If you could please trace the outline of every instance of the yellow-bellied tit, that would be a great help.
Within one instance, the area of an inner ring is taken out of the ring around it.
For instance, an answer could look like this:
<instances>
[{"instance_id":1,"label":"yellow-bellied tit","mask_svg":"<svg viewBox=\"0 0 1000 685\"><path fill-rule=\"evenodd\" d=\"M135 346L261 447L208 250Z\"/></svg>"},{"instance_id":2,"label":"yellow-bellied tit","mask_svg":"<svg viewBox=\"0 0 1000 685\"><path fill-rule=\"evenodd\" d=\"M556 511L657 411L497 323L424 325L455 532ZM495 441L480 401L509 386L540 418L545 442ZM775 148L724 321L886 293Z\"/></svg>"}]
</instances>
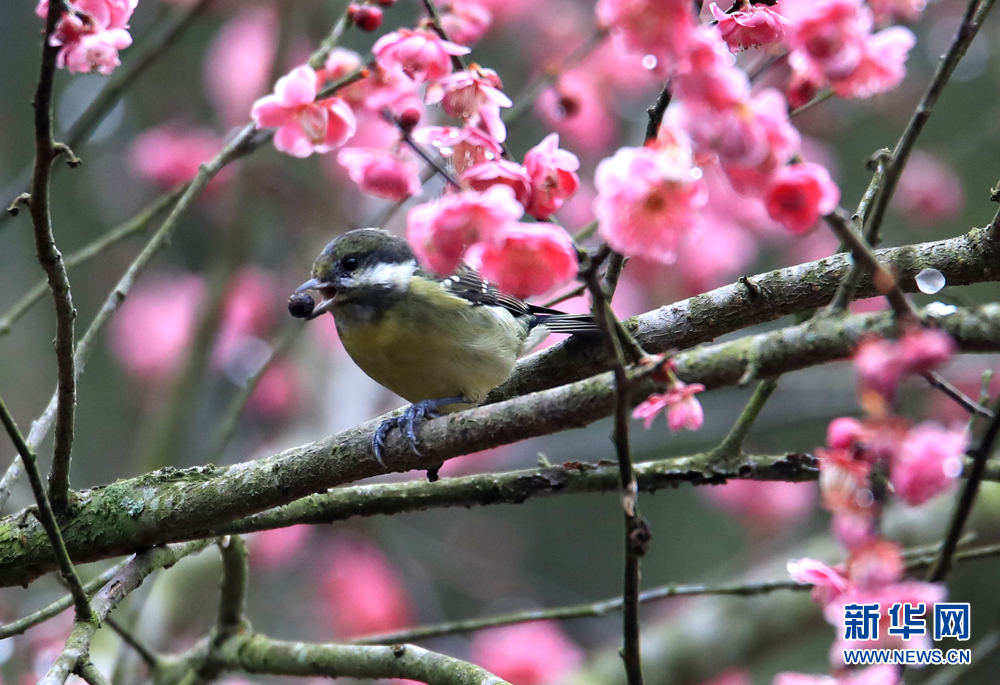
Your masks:
<instances>
[{"instance_id":1,"label":"yellow-bellied tit","mask_svg":"<svg viewBox=\"0 0 1000 685\"><path fill-rule=\"evenodd\" d=\"M443 279L420 267L406 241L380 229L367 228L350 231L331 241L314 262L311 279L299 287L288 303L293 316L312 319L328 311L333 314L341 340L352 359L371 378L412 403L402 415L385 420L374 433L373 451L381 464L384 437L392 427L400 427L417 454L416 427L423 418L477 405L512 373L517 357L540 343L549 332L573 333L598 330L591 316L568 314L529 304L501 292L467 265L460 266L453 275ZM315 305L307 290L317 290L323 299Z\"/></svg>"}]
</instances>

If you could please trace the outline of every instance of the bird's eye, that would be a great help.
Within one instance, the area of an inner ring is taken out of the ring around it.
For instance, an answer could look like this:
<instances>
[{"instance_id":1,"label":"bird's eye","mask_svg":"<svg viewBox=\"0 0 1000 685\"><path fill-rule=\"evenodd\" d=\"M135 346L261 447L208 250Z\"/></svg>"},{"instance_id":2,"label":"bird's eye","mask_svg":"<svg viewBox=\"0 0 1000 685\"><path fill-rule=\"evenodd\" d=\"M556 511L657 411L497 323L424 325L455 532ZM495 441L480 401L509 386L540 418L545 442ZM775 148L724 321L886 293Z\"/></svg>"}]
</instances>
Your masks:
<instances>
[{"instance_id":1,"label":"bird's eye","mask_svg":"<svg viewBox=\"0 0 1000 685\"><path fill-rule=\"evenodd\" d=\"M342 268L346 271L350 272L356 270L359 264L357 258L353 257L346 257L341 261Z\"/></svg>"}]
</instances>

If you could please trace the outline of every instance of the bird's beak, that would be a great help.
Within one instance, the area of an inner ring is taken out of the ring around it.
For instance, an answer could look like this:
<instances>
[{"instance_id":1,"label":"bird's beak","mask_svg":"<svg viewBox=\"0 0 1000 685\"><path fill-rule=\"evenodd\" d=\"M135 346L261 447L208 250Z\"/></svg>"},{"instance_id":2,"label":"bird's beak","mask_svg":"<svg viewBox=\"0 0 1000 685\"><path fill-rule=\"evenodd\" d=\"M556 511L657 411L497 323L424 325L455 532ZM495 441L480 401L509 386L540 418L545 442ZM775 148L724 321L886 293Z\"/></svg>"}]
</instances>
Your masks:
<instances>
[{"instance_id":1,"label":"bird's beak","mask_svg":"<svg viewBox=\"0 0 1000 685\"><path fill-rule=\"evenodd\" d=\"M315 290L319 291L323 298L315 307L312 313L307 320L314 319L330 310L334 302L336 294L336 287L331 283L314 278L300 285L294 292L301 293L307 290Z\"/></svg>"}]
</instances>

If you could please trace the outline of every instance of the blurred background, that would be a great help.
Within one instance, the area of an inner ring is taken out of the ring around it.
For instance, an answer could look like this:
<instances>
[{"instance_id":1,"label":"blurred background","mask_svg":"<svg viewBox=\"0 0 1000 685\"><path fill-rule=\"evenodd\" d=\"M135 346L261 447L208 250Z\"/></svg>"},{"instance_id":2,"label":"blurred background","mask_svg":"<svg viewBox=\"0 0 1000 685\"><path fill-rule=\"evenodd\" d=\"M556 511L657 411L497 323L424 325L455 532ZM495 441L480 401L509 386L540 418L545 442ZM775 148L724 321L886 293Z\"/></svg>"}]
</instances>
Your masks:
<instances>
[{"instance_id":1,"label":"blurred background","mask_svg":"<svg viewBox=\"0 0 1000 685\"><path fill-rule=\"evenodd\" d=\"M244 461L321 438L403 404L354 367L338 341L331 316L302 326L285 312L286 296L306 278L315 255L335 234L385 218L389 203L359 194L332 154L295 160L266 146L224 171L183 218L171 245L144 274L101 341L80 382L73 487L89 487L161 467ZM441 510L251 535L250 621L271 637L325 641L440 621L605 599L621 592L622 518L616 494L551 497L516 506ZM77 152L85 165L54 175L52 213L58 246L68 256L121 224L196 171L247 120L253 101L271 90L274 79L304 61L344 10L342 1L216 0L126 93ZM643 585L786 577L785 561L804 555L839 561L814 484L735 483L711 488L682 487L639 498L655 536L643 566ZM957 236L993 217L988 192L999 175L1000 22L993 16L959 67L918 144L883 229L884 244L896 245ZM670 599L645 606L648 683L768 683L779 670L825 673L833 632L804 592L749 599ZM572 232L591 220L593 168L620 145L640 145L649 105L662 85L634 58L617 53L606 40L545 89L510 126L508 144L517 158L553 130L582 161L583 188L557 217ZM614 304L619 316L630 316L764 270L829 256L838 243L823 229L792 239L760 213L735 213L716 182L704 229L688 238L672 268L630 261ZM879 148L893 146L960 21L965 2L939 0L911 27L919 35L900 89L867 102L828 101L795 119L805 138L806 158L829 167L842 189L844 207L854 207L870 180L864 161ZM623 682L619 659L620 616L540 624L426 641L426 647L476 661L520 685ZM497 71L516 104L541 73L592 39L596 27L591 1L476 0L492 14L492 25L471 58ZM31 111L42 24L29 0L6 3L0 33L0 197L6 204L23 190L33 155ZM156 652L183 649L210 629L218 581L218 553L211 548L150 582L127 601L118 618ZM750 453L806 452L821 444L830 418L859 414L849 365L834 364L784 377L746 444ZM16 322L0 318L0 391L24 429L42 412L55 385L53 310L48 294ZM614 458L608 421L592 427L453 460L441 472L446 476L533 466L543 456L553 463ZM751 390L727 389L702 395L707 420L701 432L671 435L661 418L647 433L635 423L635 457L645 460L690 454L715 446L736 419ZM138 232L70 271L79 335L156 226ZM0 220L0 317L41 279L27 214ZM6 683L30 683L49 666L71 627L69 613L0 644L0 673ZM998 626L1000 564L987 560L960 565L950 577L951 600L973 602L973 640ZM110 79L57 73L56 136L61 137ZM921 508L892 512L892 529L906 544L933 543L950 505L948 495ZM191 3L141 0L131 23L135 44L121 54L126 67L159 28L191 9ZM5 622L44 606L63 593L48 576L27 589L0 590L0 620ZM141 680L142 667L107 629L95 644L93 660L123 683ZM950 422L965 418L947 400L913 384L900 413ZM229 439L219 431L234 398L279 344L284 346L245 406ZM973 395L996 357L967 356L951 364L944 375ZM977 544L993 541L1000 525L1000 491L987 484L976 512ZM979 286L915 299L970 303L997 299L994 286ZM383 30L415 24L419 3L402 0L386 11ZM961 682L988 683L1000 678L1000 654L987 655ZM378 35L351 29L341 44L365 55ZM783 85L788 75L780 63L760 78L761 85ZM32 501L23 483L6 507L13 512ZM388 229L402 232L405 207L390 216ZM934 678L934 668L908 672L910 683ZM763 58L752 50L738 58L749 65ZM434 197L441 185L432 179L422 198ZM584 312L586 302L568 302L563 308ZM875 300L856 304L861 311L883 306ZM1 448L5 468L14 450Z\"/></svg>"}]
</instances>

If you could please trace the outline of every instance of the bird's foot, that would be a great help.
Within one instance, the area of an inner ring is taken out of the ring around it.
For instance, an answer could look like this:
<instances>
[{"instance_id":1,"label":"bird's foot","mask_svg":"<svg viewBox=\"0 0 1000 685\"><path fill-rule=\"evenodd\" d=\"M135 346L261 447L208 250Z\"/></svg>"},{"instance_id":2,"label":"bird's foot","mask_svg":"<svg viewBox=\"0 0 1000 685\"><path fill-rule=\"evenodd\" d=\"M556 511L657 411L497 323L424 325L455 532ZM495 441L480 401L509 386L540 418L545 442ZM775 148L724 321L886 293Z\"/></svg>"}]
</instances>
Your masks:
<instances>
[{"instance_id":1,"label":"bird's foot","mask_svg":"<svg viewBox=\"0 0 1000 685\"><path fill-rule=\"evenodd\" d=\"M385 438L392 428L399 428L407 438L410 447L415 454L422 456L417 444L417 437L416 432L421 422L426 418L435 418L439 415L437 411L440 407L452 404L469 403L467 398L459 396L430 400L424 400L410 405L402 414L388 418L379 425L374 434L372 442L373 451L379 464L385 467L382 455Z\"/></svg>"}]
</instances>

